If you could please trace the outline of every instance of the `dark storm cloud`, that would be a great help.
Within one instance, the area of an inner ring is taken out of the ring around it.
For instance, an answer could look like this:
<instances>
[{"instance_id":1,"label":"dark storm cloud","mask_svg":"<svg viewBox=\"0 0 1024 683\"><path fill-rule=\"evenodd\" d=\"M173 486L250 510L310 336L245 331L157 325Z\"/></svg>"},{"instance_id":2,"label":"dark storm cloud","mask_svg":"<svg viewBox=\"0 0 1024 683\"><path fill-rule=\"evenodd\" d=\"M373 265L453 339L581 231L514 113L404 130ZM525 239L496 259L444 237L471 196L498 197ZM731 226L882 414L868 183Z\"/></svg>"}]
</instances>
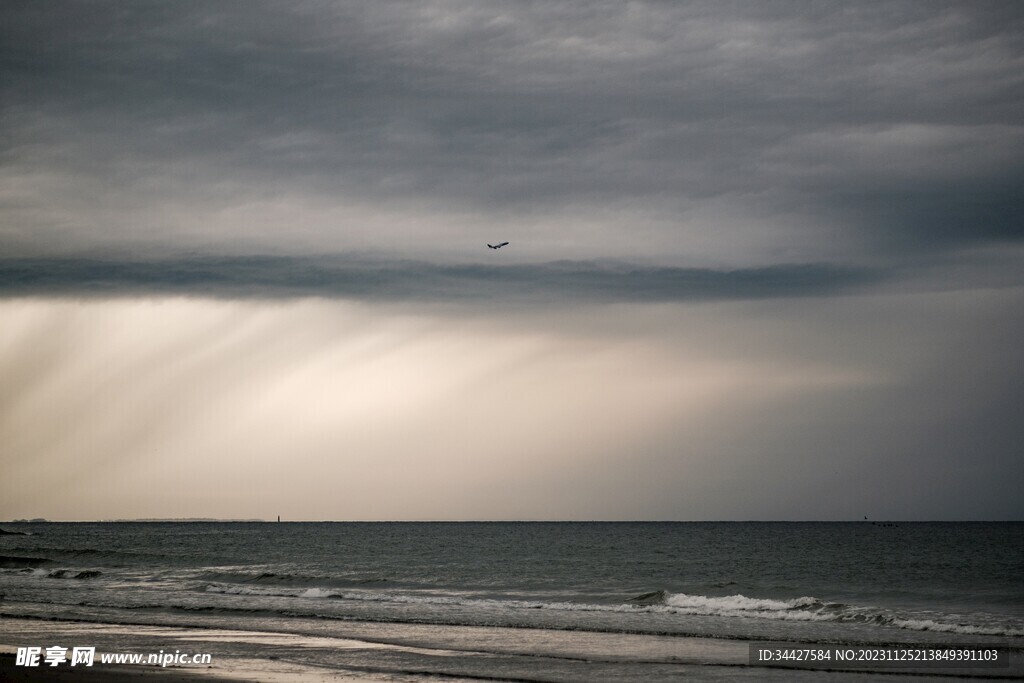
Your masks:
<instances>
[{"instance_id":1,"label":"dark storm cloud","mask_svg":"<svg viewBox=\"0 0 1024 683\"><path fill-rule=\"evenodd\" d=\"M338 258L247 257L212 257L136 262L49 258L0 260L0 296L47 294L51 295L170 294L235 297L352 297L380 300L413 301L493 300L564 301L689 301L818 296L849 290L878 281L880 274L863 270L816 264L785 265L727 271L693 268L645 267L579 262L494 266L480 264L444 265L412 261L377 262Z\"/></svg>"},{"instance_id":2,"label":"dark storm cloud","mask_svg":"<svg viewBox=\"0 0 1024 683\"><path fill-rule=\"evenodd\" d=\"M572 1L527 3L84 3L8 3L2 25L3 161L9 185L3 242L25 252L60 251L54 236L68 233L105 247L153 229L143 220L112 230L109 212L166 202L199 207L192 221L256 197L283 195L331 201L422 201L498 215L526 216L587 205L629 212L640 207L682 220L716 200L745 209L767 225L794 223L810 228L810 241L863 242L872 251L904 253L1022 237L1018 188L1024 177L1024 14L1018 3L601 3ZM590 237L596 243L637 227L625 218L620 226L594 225ZM20 190L54 174L64 179L42 197ZM670 219L646 235L652 242L672 242L676 229ZM736 241L727 222L716 227L724 244ZM289 249L284 227L278 245Z\"/></svg>"}]
</instances>

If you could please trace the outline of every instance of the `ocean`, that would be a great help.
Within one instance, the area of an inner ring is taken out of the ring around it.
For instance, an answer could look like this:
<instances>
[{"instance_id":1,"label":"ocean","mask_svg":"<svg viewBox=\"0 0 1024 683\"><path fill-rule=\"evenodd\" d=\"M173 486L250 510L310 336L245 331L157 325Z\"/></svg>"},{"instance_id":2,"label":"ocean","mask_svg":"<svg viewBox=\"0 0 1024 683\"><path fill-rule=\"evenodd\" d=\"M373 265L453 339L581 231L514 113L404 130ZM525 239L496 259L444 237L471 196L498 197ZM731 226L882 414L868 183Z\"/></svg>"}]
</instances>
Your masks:
<instances>
[{"instance_id":1,"label":"ocean","mask_svg":"<svg viewBox=\"0 0 1024 683\"><path fill-rule=\"evenodd\" d=\"M29 535L0 535L0 635L5 646L35 644L9 641L61 630L109 647L166 646L170 627L185 628L222 662L235 658L358 672L397 681L436 676L529 681L676 680L683 674L701 680L790 678L797 674L853 677L835 662L822 662L810 673L749 663L750 644L783 642L819 646L999 646L1009 653L1010 668L928 670L933 676L1020 676L1024 643L1024 523L862 523L495 522L471 523L211 522L6 523L1 528ZM908 669L870 668L878 676L902 676Z\"/></svg>"}]
</instances>

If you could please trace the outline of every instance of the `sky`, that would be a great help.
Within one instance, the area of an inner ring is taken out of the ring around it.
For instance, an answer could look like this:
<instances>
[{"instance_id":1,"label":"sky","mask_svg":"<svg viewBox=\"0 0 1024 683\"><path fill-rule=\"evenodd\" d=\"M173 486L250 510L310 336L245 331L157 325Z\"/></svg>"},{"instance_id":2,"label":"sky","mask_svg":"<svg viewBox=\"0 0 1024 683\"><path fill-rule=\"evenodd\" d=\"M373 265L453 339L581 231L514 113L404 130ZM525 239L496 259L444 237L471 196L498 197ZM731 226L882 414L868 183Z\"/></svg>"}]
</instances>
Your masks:
<instances>
[{"instance_id":1,"label":"sky","mask_svg":"<svg viewBox=\"0 0 1024 683\"><path fill-rule=\"evenodd\" d=\"M7 2L0 36L0 519L233 518L320 520L1024 520L1024 95L1024 9L1019 2L517 2Z\"/></svg>"}]
</instances>

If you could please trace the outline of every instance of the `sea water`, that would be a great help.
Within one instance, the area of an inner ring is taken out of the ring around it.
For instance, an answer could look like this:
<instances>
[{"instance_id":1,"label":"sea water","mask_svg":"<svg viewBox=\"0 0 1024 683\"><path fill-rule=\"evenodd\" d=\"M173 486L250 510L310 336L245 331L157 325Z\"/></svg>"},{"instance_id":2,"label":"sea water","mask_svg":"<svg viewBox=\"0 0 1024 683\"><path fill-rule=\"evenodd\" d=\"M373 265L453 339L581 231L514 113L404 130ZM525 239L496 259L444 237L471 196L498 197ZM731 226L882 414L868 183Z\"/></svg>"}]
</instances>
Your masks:
<instances>
[{"instance_id":1,"label":"sea water","mask_svg":"<svg viewBox=\"0 0 1024 683\"><path fill-rule=\"evenodd\" d=\"M860 523L519 523L290 523L168 522L3 524L3 528L31 535L0 535L0 616L110 624L226 630L286 638L354 639L366 648L305 647L307 663L327 667L408 675L442 674L533 680L668 680L697 665L705 678L764 675L738 665L737 654L751 643L767 641L825 645L990 644L1006 647L1018 658L1024 647L1024 523ZM255 636L235 639L234 645L257 657L269 641ZM404 650L374 651L373 645L401 646ZM1012 671L987 670L984 675L1007 675Z\"/></svg>"}]
</instances>

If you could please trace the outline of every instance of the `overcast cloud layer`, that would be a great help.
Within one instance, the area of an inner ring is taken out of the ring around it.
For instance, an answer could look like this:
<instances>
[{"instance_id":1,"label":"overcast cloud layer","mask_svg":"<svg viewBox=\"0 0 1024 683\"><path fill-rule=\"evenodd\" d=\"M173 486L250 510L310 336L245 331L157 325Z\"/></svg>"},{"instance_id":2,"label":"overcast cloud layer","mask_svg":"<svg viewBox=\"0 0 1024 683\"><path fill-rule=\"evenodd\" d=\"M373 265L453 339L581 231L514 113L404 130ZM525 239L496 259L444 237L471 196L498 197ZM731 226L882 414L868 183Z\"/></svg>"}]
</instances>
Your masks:
<instances>
[{"instance_id":1,"label":"overcast cloud layer","mask_svg":"<svg viewBox=\"0 0 1024 683\"><path fill-rule=\"evenodd\" d=\"M2 30L3 209L0 218L0 248L6 256L107 251L214 249L233 253L375 251L441 260L478 259L484 242L508 239L516 243L515 259L635 258L705 267L912 257L925 251L1020 239L1024 156L1024 14L1018 3L618 3L583 2L263 3L21 3L7 4Z\"/></svg>"},{"instance_id":2,"label":"overcast cloud layer","mask_svg":"<svg viewBox=\"0 0 1024 683\"><path fill-rule=\"evenodd\" d=\"M478 2L5 2L0 37L0 517L261 517L267 500L293 518L328 519L852 519L1024 519L1024 353L1024 6L1019 2Z\"/></svg>"}]
</instances>

